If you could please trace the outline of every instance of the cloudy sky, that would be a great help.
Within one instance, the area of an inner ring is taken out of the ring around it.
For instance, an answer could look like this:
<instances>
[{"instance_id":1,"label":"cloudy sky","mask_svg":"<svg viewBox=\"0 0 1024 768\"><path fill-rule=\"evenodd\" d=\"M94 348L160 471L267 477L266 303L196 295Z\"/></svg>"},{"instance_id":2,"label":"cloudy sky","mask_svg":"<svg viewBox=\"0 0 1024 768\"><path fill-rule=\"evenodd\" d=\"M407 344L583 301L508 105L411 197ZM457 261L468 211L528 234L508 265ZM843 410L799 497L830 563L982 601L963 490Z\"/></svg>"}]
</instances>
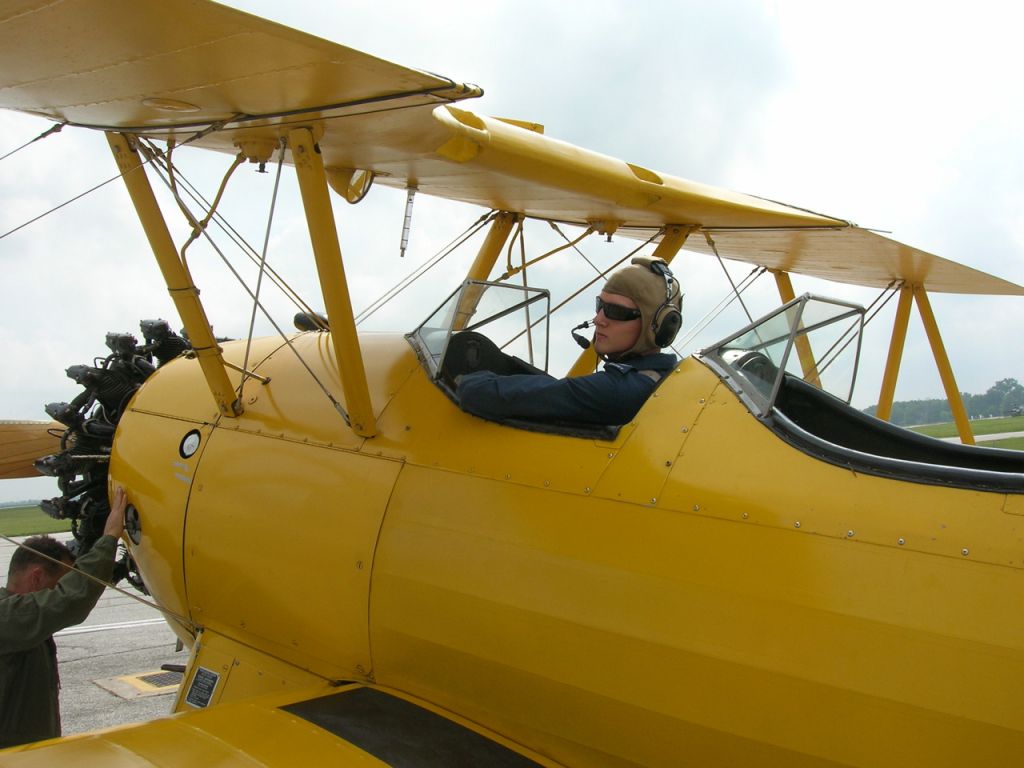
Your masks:
<instances>
[{"instance_id":1,"label":"cloudy sky","mask_svg":"<svg viewBox=\"0 0 1024 768\"><path fill-rule=\"evenodd\" d=\"M1024 285L1024 106L1018 81L1024 60L1018 36L1024 12L1009 4L922 2L724 2L613 0L582 2L345 2L237 0L228 4L396 62L483 86L485 97L462 105L476 112L540 122L552 136L662 172L799 205L882 230L912 245ZM3 374L0 380L0 418L45 418L42 405L78 394L63 369L104 353L104 334L111 330L137 331L138 318L160 316L179 324L119 179L42 220L0 238ZM357 310L433 254L481 213L417 200L410 249L403 261L397 256L404 195L377 189L359 206L336 205ZM109 178L115 170L103 137L69 129L0 163L0 235ZM1024 297L932 297L961 391L980 392L1002 377L1024 378ZM318 304L305 233L288 168L271 239L271 254L304 296ZM217 333L245 336L250 306L213 257L197 251L193 269ZM224 210L257 247L262 243L272 179L242 169ZM686 286L688 325L727 292L721 268L704 257L683 254L676 267ZM913 319L897 400L941 396L942 390L917 318ZM439 272L425 295L395 303L368 325L408 331L444 295L467 262L457 261ZM876 401L894 302L872 329L854 404L864 407ZM0 156L48 128L44 121L2 112ZM209 195L227 160L197 152L189 171ZM52 495L46 480L0 484L0 500ZM871 302L875 293L794 278L795 288ZM777 299L769 284L751 298L753 312L765 312ZM291 312L282 304L279 319L287 327ZM685 352L716 339L696 338ZM736 280L747 270L733 266Z\"/></svg>"}]
</instances>

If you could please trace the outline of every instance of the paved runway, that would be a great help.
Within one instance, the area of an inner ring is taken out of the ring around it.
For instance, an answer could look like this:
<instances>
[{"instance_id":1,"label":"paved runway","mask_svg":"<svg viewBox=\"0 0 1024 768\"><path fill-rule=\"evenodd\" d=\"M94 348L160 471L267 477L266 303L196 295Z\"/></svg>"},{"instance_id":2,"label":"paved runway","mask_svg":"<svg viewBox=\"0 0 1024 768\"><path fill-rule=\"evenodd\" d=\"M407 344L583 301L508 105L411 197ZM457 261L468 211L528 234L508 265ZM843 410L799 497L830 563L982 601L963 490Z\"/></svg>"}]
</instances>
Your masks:
<instances>
[{"instance_id":1,"label":"paved runway","mask_svg":"<svg viewBox=\"0 0 1024 768\"><path fill-rule=\"evenodd\" d=\"M107 589L89 618L81 625L64 630L56 635L61 683L61 704L64 735L88 731L124 723L145 721L169 713L177 686L150 688L144 684L134 685L116 680L118 677L156 671L165 663L185 665L188 651L175 652L176 637L163 621L159 612L111 589ZM0 572L4 581L14 545L0 539ZM71 534L57 534L56 538L68 540ZM122 586L135 593L125 582Z\"/></svg>"}]
</instances>

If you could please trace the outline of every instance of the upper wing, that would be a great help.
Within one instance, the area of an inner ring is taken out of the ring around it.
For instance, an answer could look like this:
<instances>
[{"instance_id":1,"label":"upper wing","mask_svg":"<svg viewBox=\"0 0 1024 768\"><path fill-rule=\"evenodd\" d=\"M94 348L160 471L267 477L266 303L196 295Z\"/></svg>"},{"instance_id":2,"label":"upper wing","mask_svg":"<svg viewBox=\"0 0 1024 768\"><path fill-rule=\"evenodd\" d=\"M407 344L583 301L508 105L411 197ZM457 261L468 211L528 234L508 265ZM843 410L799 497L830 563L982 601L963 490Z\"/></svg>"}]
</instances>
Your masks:
<instances>
[{"instance_id":1,"label":"upper wing","mask_svg":"<svg viewBox=\"0 0 1024 768\"><path fill-rule=\"evenodd\" d=\"M929 290L1024 295L1022 287L859 229L844 220L667 175L546 137L538 125L484 117L450 106L451 102L481 94L479 89L389 62L204 0L143 0L128 4L115 0L22 0L0 20L0 105L87 127L122 130L235 153L242 147L273 148L292 127L312 127L335 188L347 183L354 170L371 171L379 183L551 220L576 223L645 239L665 225L693 225L712 233L719 254L726 257L853 284L884 286L895 280L925 284ZM708 250L699 233L691 236L688 246Z\"/></svg>"},{"instance_id":2,"label":"upper wing","mask_svg":"<svg viewBox=\"0 0 1024 768\"><path fill-rule=\"evenodd\" d=\"M165 134L188 135L193 127L234 120L236 125L247 125L260 116L300 113L325 117L355 112L419 105L478 95L478 88L457 84L446 78L397 65L245 13L202 0L141 0L129 3L118 0L15 0L0 11L0 106L49 117L58 121L100 128L132 129L161 128Z\"/></svg>"},{"instance_id":3,"label":"upper wing","mask_svg":"<svg viewBox=\"0 0 1024 768\"><path fill-rule=\"evenodd\" d=\"M67 428L56 422L32 421L0 421L0 479L5 479L40 476L33 466L34 460L58 451L60 442L59 435Z\"/></svg>"},{"instance_id":4,"label":"upper wing","mask_svg":"<svg viewBox=\"0 0 1024 768\"><path fill-rule=\"evenodd\" d=\"M913 285L922 285L932 292L993 295L1024 295L1024 287L958 263L909 246L866 229L852 226L843 230L714 231L710 233L719 254L725 257L778 270L797 273L843 283L882 288L901 280ZM700 235L689 238L686 245L687 249L710 253L712 249Z\"/></svg>"}]
</instances>

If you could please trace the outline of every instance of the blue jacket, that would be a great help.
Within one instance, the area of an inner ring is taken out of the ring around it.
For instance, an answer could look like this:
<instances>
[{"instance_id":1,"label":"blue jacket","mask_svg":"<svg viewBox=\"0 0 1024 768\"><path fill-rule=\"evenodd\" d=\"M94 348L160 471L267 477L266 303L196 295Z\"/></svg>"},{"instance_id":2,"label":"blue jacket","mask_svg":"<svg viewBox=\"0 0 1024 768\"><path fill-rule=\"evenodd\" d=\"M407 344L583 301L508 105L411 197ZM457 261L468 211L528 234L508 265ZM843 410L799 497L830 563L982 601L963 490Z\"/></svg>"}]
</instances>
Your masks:
<instances>
[{"instance_id":1,"label":"blue jacket","mask_svg":"<svg viewBox=\"0 0 1024 768\"><path fill-rule=\"evenodd\" d=\"M658 383L644 372L653 370L659 380L676 367L677 359L673 354L657 353L618 362L607 362L603 370L586 376L559 379L546 375L515 374L502 376L489 371L480 371L460 376L455 393L460 407L467 412L492 420L515 419L607 425L621 425L631 421Z\"/></svg>"}]
</instances>

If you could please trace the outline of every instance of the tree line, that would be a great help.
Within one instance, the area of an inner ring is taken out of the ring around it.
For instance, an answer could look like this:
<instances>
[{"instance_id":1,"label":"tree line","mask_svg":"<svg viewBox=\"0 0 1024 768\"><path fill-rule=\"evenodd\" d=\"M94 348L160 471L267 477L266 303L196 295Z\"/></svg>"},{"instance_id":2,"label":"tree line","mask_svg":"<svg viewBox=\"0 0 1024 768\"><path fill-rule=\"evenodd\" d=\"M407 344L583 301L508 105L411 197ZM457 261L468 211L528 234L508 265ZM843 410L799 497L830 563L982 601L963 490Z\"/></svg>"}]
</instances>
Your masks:
<instances>
[{"instance_id":1,"label":"tree line","mask_svg":"<svg viewBox=\"0 0 1024 768\"><path fill-rule=\"evenodd\" d=\"M960 393L969 419L1024 415L1024 387L1016 379L1008 378L996 382L983 394ZM894 402L890 422L903 426L949 422L953 420L951 411L948 401L944 399L929 399ZM876 415L877 404L862 410L870 415Z\"/></svg>"}]
</instances>

